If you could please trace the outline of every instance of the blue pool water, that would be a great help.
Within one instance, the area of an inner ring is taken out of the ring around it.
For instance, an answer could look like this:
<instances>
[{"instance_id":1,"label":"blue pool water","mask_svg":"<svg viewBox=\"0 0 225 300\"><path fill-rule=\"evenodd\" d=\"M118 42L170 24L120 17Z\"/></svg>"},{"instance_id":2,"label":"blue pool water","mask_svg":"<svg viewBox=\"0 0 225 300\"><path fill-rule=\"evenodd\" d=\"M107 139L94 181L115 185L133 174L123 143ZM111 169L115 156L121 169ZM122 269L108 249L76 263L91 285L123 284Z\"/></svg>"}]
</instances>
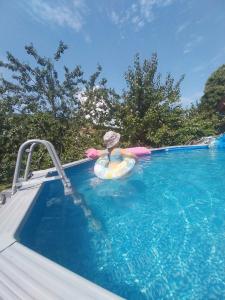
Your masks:
<instances>
[{"instance_id":1,"label":"blue pool water","mask_svg":"<svg viewBox=\"0 0 225 300\"><path fill-rule=\"evenodd\" d=\"M128 176L120 180L112 181L103 181L96 178L93 173L93 161L68 169L67 172L78 192L80 197L64 196L61 182L49 182L44 184L31 211L18 233L18 238L20 242L71 270L109 290L128 299L225 299L225 151L201 150L161 153L156 153L141 159L133 172Z\"/></svg>"}]
</instances>

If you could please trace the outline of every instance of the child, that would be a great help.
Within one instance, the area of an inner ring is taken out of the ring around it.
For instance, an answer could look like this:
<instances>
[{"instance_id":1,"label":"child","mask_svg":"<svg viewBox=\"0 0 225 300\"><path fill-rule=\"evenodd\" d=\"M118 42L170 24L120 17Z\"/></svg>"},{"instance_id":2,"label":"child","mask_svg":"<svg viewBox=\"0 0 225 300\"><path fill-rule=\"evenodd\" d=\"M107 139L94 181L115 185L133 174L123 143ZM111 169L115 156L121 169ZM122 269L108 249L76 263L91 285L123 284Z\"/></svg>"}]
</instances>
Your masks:
<instances>
[{"instance_id":1,"label":"child","mask_svg":"<svg viewBox=\"0 0 225 300\"><path fill-rule=\"evenodd\" d=\"M119 148L120 134L113 131L107 131L103 138L104 142L104 143L108 151L109 164L108 167L113 167L122 162L125 157L128 157L135 158L137 157L133 154L124 149Z\"/></svg>"}]
</instances>

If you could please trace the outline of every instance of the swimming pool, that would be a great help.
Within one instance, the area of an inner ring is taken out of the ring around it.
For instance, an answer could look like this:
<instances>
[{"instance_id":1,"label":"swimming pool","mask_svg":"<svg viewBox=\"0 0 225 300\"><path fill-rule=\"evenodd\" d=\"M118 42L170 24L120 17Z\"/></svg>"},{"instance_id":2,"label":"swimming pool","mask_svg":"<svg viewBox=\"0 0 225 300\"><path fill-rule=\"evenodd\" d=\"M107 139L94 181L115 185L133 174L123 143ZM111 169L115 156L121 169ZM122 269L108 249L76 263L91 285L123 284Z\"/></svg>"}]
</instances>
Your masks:
<instances>
[{"instance_id":1,"label":"swimming pool","mask_svg":"<svg viewBox=\"0 0 225 300\"><path fill-rule=\"evenodd\" d=\"M151 156L147 156L141 159L133 172L128 176L120 180L110 181L103 181L96 178L93 173L93 161L67 169L67 173L80 196L64 196L61 181L44 183L32 208L17 233L17 239L26 246L105 288L127 299L222 299L225 294L225 222L224 218L225 208L225 150L203 150L167 152L157 152Z\"/></svg>"}]
</instances>

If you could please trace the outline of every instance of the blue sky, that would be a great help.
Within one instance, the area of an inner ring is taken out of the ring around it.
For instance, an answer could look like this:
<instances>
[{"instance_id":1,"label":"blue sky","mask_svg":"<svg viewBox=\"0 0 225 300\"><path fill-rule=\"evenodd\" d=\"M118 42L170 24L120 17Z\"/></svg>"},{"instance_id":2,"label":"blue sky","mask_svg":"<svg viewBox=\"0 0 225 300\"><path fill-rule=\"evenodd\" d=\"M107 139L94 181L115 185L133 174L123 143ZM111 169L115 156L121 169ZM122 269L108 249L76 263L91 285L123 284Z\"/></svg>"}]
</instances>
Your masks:
<instances>
[{"instance_id":1,"label":"blue sky","mask_svg":"<svg viewBox=\"0 0 225 300\"><path fill-rule=\"evenodd\" d=\"M0 58L4 60L6 50L10 51L16 56L27 61L24 49L24 45L32 42L42 55L52 55L60 39L70 46L63 59L63 63L72 67L77 64L81 65L87 76L94 72L98 62L103 66L103 72L108 81L110 86L115 88L119 93L125 86L124 73L132 63L135 53L139 52L142 58L150 58L152 52L157 52L159 60L159 71L164 75L169 72L177 79L184 73L185 78L182 84L182 102L184 106L199 99L202 94L205 82L210 74L218 67L225 62L225 0L78 0L0 0Z\"/></svg>"}]
</instances>

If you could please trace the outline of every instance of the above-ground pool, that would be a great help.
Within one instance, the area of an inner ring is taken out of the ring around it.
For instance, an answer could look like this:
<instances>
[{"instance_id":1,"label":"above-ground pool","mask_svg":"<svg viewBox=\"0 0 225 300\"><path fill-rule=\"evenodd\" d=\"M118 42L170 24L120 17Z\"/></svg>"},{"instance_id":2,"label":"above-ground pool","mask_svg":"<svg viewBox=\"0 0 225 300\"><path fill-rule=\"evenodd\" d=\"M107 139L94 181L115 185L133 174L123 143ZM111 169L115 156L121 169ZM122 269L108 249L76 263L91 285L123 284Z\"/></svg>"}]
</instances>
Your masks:
<instances>
[{"instance_id":1,"label":"above-ground pool","mask_svg":"<svg viewBox=\"0 0 225 300\"><path fill-rule=\"evenodd\" d=\"M225 293L225 151L201 149L203 150L168 152L160 152L141 158L133 171L130 175L119 180L101 180L95 177L93 170L94 162L89 162L67 169L67 173L77 191L75 196L64 196L61 181L48 182L43 185L33 206L17 233L17 238L21 243L78 274L123 297L129 299L224 299Z\"/></svg>"}]
</instances>

